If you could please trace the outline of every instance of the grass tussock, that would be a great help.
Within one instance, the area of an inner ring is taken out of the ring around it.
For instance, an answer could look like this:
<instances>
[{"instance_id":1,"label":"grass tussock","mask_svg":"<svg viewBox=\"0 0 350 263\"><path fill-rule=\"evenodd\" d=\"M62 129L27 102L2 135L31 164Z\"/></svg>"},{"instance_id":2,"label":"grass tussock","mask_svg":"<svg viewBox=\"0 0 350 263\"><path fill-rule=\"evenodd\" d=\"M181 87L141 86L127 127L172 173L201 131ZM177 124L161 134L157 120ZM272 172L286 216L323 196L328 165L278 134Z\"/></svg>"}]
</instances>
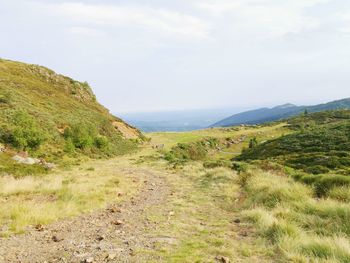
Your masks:
<instances>
[{"instance_id":1,"label":"grass tussock","mask_svg":"<svg viewBox=\"0 0 350 263\"><path fill-rule=\"evenodd\" d=\"M350 204L342 202L347 199L346 194L348 190L346 187L334 188L330 193L334 199L315 199L313 189L290 178L259 170L253 170L243 189L247 197L244 203L244 209L242 212L242 216L252 223L257 230L257 234L262 238L282 256L285 261L300 262L350 262L350 248L349 244L350 230ZM240 176L244 176L243 172Z\"/></svg>"}]
</instances>

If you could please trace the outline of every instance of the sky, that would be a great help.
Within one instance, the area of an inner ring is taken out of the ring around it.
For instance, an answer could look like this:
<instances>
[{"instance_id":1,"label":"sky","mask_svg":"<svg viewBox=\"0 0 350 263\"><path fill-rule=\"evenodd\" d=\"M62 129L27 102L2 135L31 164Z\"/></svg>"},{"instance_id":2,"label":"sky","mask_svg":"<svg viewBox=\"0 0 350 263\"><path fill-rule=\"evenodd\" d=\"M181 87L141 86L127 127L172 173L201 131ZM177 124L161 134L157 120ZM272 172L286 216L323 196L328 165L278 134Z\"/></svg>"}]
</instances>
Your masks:
<instances>
[{"instance_id":1,"label":"sky","mask_svg":"<svg viewBox=\"0 0 350 263\"><path fill-rule=\"evenodd\" d=\"M87 81L92 87L99 101L113 112L131 112L202 109L209 108L270 106L287 103L304 104L316 104L350 96L350 0L344 0L137 0L76 0L0 0L0 57L15 60L42 65L81 81Z\"/></svg>"}]
</instances>

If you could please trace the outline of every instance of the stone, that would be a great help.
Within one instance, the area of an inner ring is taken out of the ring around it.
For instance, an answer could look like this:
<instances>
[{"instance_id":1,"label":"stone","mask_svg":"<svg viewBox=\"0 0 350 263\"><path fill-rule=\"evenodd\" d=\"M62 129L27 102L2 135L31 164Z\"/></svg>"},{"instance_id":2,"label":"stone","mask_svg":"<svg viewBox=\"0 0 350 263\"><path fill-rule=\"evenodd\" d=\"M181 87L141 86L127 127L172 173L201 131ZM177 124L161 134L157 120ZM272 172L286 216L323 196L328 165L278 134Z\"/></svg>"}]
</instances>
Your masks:
<instances>
[{"instance_id":1,"label":"stone","mask_svg":"<svg viewBox=\"0 0 350 263\"><path fill-rule=\"evenodd\" d=\"M238 219L238 218L234 220L234 223L239 224L241 222L240 219Z\"/></svg>"},{"instance_id":2,"label":"stone","mask_svg":"<svg viewBox=\"0 0 350 263\"><path fill-rule=\"evenodd\" d=\"M230 263L230 259L228 257L222 256L218 256L215 258L218 262L219 261L223 263Z\"/></svg>"},{"instance_id":3,"label":"stone","mask_svg":"<svg viewBox=\"0 0 350 263\"><path fill-rule=\"evenodd\" d=\"M109 212L114 213L121 213L121 209L116 207L110 207L108 210Z\"/></svg>"},{"instance_id":4,"label":"stone","mask_svg":"<svg viewBox=\"0 0 350 263\"><path fill-rule=\"evenodd\" d=\"M36 230L39 231L43 231L44 230L44 226L41 224L37 224L35 227Z\"/></svg>"},{"instance_id":5,"label":"stone","mask_svg":"<svg viewBox=\"0 0 350 263\"><path fill-rule=\"evenodd\" d=\"M122 225L123 223L123 221L119 220L116 220L112 221L112 224L117 225Z\"/></svg>"},{"instance_id":6,"label":"stone","mask_svg":"<svg viewBox=\"0 0 350 263\"><path fill-rule=\"evenodd\" d=\"M55 242L60 242L64 239L62 238L61 238L55 235L55 236L52 237L52 240Z\"/></svg>"},{"instance_id":7,"label":"stone","mask_svg":"<svg viewBox=\"0 0 350 263\"><path fill-rule=\"evenodd\" d=\"M39 164L41 161L38 159L27 157L22 157L18 155L16 155L12 157L12 159L19 163L24 164L32 165L37 164Z\"/></svg>"},{"instance_id":8,"label":"stone","mask_svg":"<svg viewBox=\"0 0 350 263\"><path fill-rule=\"evenodd\" d=\"M43 162L42 164L44 168L48 169L49 170L55 169L57 167L56 164L52 163Z\"/></svg>"},{"instance_id":9,"label":"stone","mask_svg":"<svg viewBox=\"0 0 350 263\"><path fill-rule=\"evenodd\" d=\"M96 238L96 240L101 241L105 239L106 238L102 235L98 235Z\"/></svg>"},{"instance_id":10,"label":"stone","mask_svg":"<svg viewBox=\"0 0 350 263\"><path fill-rule=\"evenodd\" d=\"M85 259L85 263L93 263L94 262L94 258L92 257L88 257L90 258Z\"/></svg>"},{"instance_id":11,"label":"stone","mask_svg":"<svg viewBox=\"0 0 350 263\"><path fill-rule=\"evenodd\" d=\"M111 253L108 255L108 259L111 260L115 259L117 255L115 253Z\"/></svg>"}]
</instances>

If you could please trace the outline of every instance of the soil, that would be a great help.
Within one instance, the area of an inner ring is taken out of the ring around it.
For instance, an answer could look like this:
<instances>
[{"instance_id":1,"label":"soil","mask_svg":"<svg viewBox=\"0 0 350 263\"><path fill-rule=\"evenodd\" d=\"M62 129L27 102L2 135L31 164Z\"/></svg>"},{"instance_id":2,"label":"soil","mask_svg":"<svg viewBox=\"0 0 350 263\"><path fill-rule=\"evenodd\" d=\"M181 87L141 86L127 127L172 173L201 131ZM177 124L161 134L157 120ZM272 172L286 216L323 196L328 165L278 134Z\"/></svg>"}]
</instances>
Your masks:
<instances>
[{"instance_id":1,"label":"soil","mask_svg":"<svg viewBox=\"0 0 350 263\"><path fill-rule=\"evenodd\" d=\"M0 262L9 263L22 263L87 262L138 262L143 261L136 255L135 250L151 251L156 242L177 242L170 237L164 236L151 236L147 233L157 229L157 223L148 219L143 211L159 205L165 205L170 194L170 189L164 177L147 170L139 168L129 168L126 172L131 174L143 181L143 186L138 195L117 206L112 204L105 209L71 219L64 220L47 226L32 226L25 234L13 236L9 238L0 238Z\"/></svg>"}]
</instances>

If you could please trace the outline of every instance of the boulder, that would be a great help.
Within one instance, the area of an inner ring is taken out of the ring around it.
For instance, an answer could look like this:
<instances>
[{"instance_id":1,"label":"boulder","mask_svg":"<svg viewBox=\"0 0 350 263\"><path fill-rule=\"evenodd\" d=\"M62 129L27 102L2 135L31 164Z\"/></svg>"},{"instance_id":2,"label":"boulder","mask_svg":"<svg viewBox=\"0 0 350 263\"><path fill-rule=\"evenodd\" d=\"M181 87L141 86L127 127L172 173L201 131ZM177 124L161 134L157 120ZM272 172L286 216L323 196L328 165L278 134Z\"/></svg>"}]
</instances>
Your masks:
<instances>
[{"instance_id":1,"label":"boulder","mask_svg":"<svg viewBox=\"0 0 350 263\"><path fill-rule=\"evenodd\" d=\"M26 158L24 157L18 156L20 155L16 155L12 157L12 159L19 163L24 164L32 165L37 164L39 164L41 161L38 159L27 157Z\"/></svg>"}]
</instances>

